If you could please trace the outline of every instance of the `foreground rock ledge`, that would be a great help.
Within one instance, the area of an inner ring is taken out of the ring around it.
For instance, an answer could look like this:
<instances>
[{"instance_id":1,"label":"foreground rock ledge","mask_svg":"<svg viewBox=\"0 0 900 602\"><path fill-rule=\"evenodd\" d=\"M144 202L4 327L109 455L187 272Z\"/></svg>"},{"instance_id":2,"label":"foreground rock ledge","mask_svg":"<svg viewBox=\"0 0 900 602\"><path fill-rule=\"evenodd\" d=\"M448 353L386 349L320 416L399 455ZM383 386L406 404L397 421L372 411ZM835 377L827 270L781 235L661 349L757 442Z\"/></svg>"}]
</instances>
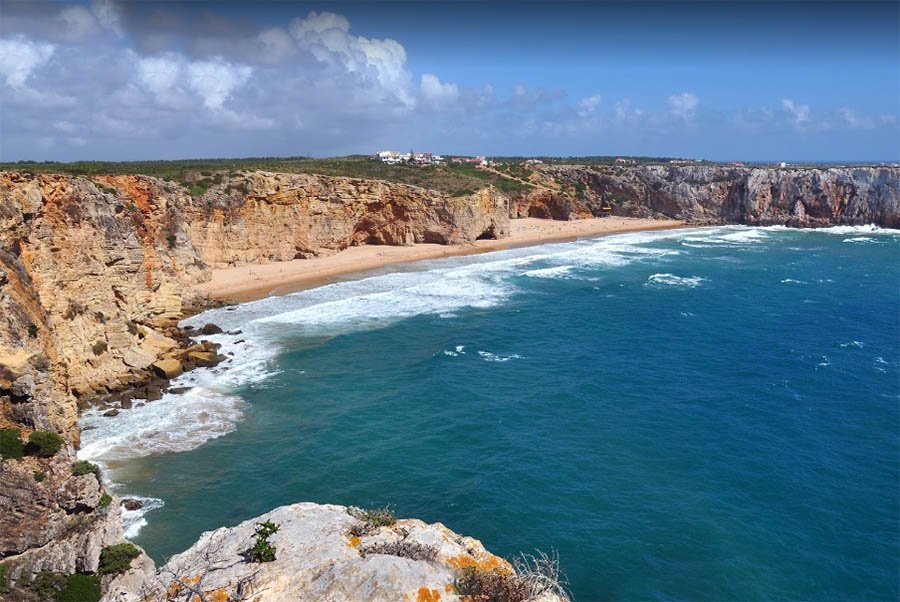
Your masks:
<instances>
[{"instance_id":1,"label":"foreground rock ledge","mask_svg":"<svg viewBox=\"0 0 900 602\"><path fill-rule=\"evenodd\" d=\"M155 573L149 572L138 589L136 575L147 569L135 568L112 583L104 600L120 602L194 599L186 589L202 593L206 600L295 601L322 601L425 602L461 600L454 587L455 579L465 567L514 572L507 561L488 552L478 540L458 535L438 522L430 525L415 519L398 520L393 525L379 527L359 537L349 534L351 527L361 524L343 506L300 503L282 507L231 528L223 528L204 533L190 549L174 557ZM277 549L276 561L263 563L245 562L241 555L252 544L256 522L271 521L281 527L269 540ZM433 560L419 560L387 554L369 552L374 545L401 542L426 546L436 552ZM566 599L554 594L546 593L531 599L535 602L562 602Z\"/></svg>"}]
</instances>

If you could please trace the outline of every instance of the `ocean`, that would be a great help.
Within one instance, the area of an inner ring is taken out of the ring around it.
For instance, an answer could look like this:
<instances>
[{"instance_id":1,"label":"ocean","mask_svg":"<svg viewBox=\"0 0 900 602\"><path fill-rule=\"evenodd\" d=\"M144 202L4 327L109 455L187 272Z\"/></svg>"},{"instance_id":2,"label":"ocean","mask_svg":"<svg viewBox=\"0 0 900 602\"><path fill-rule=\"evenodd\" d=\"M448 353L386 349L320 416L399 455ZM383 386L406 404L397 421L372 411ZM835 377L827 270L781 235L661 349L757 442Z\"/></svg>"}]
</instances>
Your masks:
<instances>
[{"instance_id":1,"label":"ocean","mask_svg":"<svg viewBox=\"0 0 900 602\"><path fill-rule=\"evenodd\" d=\"M505 557L537 550L557 553L575 600L897 600L900 590L900 231L839 227L816 231L732 226L627 234L404 265L293 294L206 312L187 321L194 326L214 322L232 333L210 336L232 360L179 378L190 389L109 418L86 412L80 456L101 462L120 495L142 497L144 509L126 513L129 535L159 562L191 545L201 532L246 520L285 503L308 501L369 507L391 505L397 515L442 523Z\"/></svg>"}]
</instances>

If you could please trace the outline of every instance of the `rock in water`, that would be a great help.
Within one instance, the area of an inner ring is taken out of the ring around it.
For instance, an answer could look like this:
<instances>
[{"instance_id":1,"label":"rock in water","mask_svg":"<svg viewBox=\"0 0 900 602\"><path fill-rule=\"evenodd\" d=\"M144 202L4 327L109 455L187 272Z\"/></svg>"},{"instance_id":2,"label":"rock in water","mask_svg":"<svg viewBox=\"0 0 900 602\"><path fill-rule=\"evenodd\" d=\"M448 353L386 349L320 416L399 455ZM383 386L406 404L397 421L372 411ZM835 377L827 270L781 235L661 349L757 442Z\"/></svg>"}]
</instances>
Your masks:
<instances>
[{"instance_id":1,"label":"rock in water","mask_svg":"<svg viewBox=\"0 0 900 602\"><path fill-rule=\"evenodd\" d=\"M209 322L208 324L204 325L200 331L202 335L213 335L223 333L222 329L218 326Z\"/></svg>"}]
</instances>

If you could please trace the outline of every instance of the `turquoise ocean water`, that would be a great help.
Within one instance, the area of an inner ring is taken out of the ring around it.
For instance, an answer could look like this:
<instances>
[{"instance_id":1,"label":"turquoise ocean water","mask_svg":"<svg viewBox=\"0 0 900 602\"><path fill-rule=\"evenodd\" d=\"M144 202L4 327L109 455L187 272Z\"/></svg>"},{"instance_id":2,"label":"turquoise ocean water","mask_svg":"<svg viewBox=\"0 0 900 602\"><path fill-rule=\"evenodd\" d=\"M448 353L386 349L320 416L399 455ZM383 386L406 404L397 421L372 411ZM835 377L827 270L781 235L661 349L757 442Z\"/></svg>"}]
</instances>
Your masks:
<instances>
[{"instance_id":1,"label":"turquoise ocean water","mask_svg":"<svg viewBox=\"0 0 900 602\"><path fill-rule=\"evenodd\" d=\"M398 515L441 522L503 556L540 549L557 551L576 600L897 600L900 590L900 232L859 228L802 231L774 228L727 227L624 235L408 265L300 293L214 311L191 319L194 324L214 322L235 333L210 337L234 355L230 364L181 378L195 389L109 418L86 414L82 456L102 462L122 494L145 496L147 513L127 513L131 535L158 561L189 546L202 531L238 522L298 500L365 506L392 505Z\"/></svg>"}]
</instances>

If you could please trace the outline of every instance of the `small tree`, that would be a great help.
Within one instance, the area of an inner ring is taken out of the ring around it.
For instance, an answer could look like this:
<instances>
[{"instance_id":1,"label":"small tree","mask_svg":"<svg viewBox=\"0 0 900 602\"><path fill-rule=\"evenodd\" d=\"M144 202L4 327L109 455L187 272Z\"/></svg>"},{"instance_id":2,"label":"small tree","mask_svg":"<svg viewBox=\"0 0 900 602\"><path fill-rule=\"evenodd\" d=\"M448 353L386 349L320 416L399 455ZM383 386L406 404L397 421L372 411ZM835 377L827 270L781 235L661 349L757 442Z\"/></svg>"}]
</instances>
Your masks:
<instances>
[{"instance_id":1,"label":"small tree","mask_svg":"<svg viewBox=\"0 0 900 602\"><path fill-rule=\"evenodd\" d=\"M279 530L279 526L270 521L258 523L255 531L256 539L253 547L246 551L245 555L248 560L252 562L270 562L276 560L276 549L274 545L269 542L268 538Z\"/></svg>"},{"instance_id":2,"label":"small tree","mask_svg":"<svg viewBox=\"0 0 900 602\"><path fill-rule=\"evenodd\" d=\"M72 472L73 476L81 476L93 473L99 480L101 477L101 471L99 466L88 461L80 460L72 464Z\"/></svg>"}]
</instances>

